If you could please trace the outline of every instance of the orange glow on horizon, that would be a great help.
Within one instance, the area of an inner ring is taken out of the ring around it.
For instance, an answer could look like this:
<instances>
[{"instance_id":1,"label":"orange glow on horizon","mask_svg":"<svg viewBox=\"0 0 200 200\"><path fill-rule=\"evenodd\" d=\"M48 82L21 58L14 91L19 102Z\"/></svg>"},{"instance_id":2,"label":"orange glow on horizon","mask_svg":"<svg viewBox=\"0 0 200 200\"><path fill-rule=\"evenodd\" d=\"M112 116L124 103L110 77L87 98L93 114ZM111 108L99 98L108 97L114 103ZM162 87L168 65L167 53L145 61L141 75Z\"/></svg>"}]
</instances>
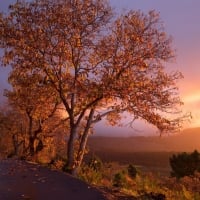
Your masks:
<instances>
[{"instance_id":1,"label":"orange glow on horizon","mask_svg":"<svg viewBox=\"0 0 200 200\"><path fill-rule=\"evenodd\" d=\"M189 95L185 95L187 96L183 97L183 101L186 103L190 103L195 102L193 103L198 102L200 102L200 91L197 93L192 93Z\"/></svg>"},{"instance_id":2,"label":"orange glow on horizon","mask_svg":"<svg viewBox=\"0 0 200 200\"><path fill-rule=\"evenodd\" d=\"M182 97L184 104L183 108L183 112L191 112L192 118L190 121L190 123L186 125L187 127L185 128L190 127L200 127L200 91L195 91L195 90L189 94Z\"/></svg>"}]
</instances>

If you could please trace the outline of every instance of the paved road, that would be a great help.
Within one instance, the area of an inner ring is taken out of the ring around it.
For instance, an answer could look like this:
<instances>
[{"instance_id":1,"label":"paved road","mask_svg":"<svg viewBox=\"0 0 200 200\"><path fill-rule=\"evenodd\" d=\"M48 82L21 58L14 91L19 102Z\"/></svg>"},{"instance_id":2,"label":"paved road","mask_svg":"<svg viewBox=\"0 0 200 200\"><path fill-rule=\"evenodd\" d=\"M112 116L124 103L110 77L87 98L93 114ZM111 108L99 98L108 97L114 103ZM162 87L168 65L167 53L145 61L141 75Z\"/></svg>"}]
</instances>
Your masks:
<instances>
[{"instance_id":1,"label":"paved road","mask_svg":"<svg viewBox=\"0 0 200 200\"><path fill-rule=\"evenodd\" d=\"M0 200L107 200L101 193L101 192L94 188L79 180L72 177L61 172L51 170L44 167L39 166L35 164L28 163L24 161L12 160L2 160L0 163Z\"/></svg>"}]
</instances>

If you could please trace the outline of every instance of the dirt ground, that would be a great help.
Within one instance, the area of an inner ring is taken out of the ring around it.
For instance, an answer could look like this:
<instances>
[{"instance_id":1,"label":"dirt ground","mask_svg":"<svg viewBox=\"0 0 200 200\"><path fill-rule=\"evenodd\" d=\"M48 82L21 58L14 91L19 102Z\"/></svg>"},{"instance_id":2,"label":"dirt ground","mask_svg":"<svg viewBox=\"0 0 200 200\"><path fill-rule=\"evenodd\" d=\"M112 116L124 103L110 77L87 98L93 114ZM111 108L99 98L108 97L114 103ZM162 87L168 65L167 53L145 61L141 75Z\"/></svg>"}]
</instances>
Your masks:
<instances>
[{"instance_id":1,"label":"dirt ground","mask_svg":"<svg viewBox=\"0 0 200 200\"><path fill-rule=\"evenodd\" d=\"M6 160L0 160L0 200L62 200L106 200L107 198L97 189L71 176L58 171L54 171L44 167L34 164L23 161L17 160L10 159Z\"/></svg>"}]
</instances>

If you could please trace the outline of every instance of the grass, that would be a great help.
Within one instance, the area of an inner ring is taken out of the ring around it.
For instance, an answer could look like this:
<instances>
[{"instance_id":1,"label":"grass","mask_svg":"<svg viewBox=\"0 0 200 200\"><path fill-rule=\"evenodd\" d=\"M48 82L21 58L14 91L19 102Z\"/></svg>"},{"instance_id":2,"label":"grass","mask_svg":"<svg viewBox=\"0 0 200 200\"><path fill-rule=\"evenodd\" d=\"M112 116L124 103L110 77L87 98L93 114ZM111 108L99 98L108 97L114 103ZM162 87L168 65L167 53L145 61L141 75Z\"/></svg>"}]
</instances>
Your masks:
<instances>
[{"instance_id":1,"label":"grass","mask_svg":"<svg viewBox=\"0 0 200 200\"><path fill-rule=\"evenodd\" d=\"M194 176L186 177L180 179L172 178L168 176L160 175L157 173L144 171L140 168L136 167L137 171L137 175L134 177L130 176L128 169L128 165L124 163L122 164L115 162L106 162L96 171L87 164L84 165L79 174L81 179L87 182L100 188L107 189L112 193L113 190L116 196L122 194L133 198L140 199L156 199L163 200L161 199L174 200L200 200L200 173L196 173ZM117 196L112 199L118 199Z\"/></svg>"}]
</instances>

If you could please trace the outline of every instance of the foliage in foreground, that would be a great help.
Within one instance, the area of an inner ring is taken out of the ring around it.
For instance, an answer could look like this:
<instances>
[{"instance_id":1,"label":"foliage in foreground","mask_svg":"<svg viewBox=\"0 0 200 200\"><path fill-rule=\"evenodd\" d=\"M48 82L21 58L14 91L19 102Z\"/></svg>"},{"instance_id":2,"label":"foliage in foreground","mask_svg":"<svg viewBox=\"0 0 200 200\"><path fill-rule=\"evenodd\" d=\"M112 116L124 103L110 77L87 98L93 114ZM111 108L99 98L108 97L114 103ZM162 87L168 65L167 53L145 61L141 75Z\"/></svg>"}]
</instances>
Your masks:
<instances>
[{"instance_id":1,"label":"foliage in foreground","mask_svg":"<svg viewBox=\"0 0 200 200\"><path fill-rule=\"evenodd\" d=\"M97 171L93 169L90 169L89 165L85 164L82 170L80 171L79 176L83 180L100 187L101 188L110 188L111 192L117 190L122 193L131 196L135 197L139 199L156 199L163 200L161 199L174 200L180 199L183 200L200 200L200 173L196 173L191 176L186 176L183 178L179 179L167 177L163 177L150 173L145 173L134 167L137 172L135 176L132 176L130 172L130 166L135 166L133 165L125 166L121 166L116 163L105 163L100 170Z\"/></svg>"},{"instance_id":2,"label":"foliage in foreground","mask_svg":"<svg viewBox=\"0 0 200 200\"><path fill-rule=\"evenodd\" d=\"M184 152L176 155L174 154L170 159L170 163L172 170L171 175L175 177L180 178L186 176L194 175L195 172L200 172L200 154L199 152L195 150L194 152L190 153L188 153Z\"/></svg>"}]
</instances>

